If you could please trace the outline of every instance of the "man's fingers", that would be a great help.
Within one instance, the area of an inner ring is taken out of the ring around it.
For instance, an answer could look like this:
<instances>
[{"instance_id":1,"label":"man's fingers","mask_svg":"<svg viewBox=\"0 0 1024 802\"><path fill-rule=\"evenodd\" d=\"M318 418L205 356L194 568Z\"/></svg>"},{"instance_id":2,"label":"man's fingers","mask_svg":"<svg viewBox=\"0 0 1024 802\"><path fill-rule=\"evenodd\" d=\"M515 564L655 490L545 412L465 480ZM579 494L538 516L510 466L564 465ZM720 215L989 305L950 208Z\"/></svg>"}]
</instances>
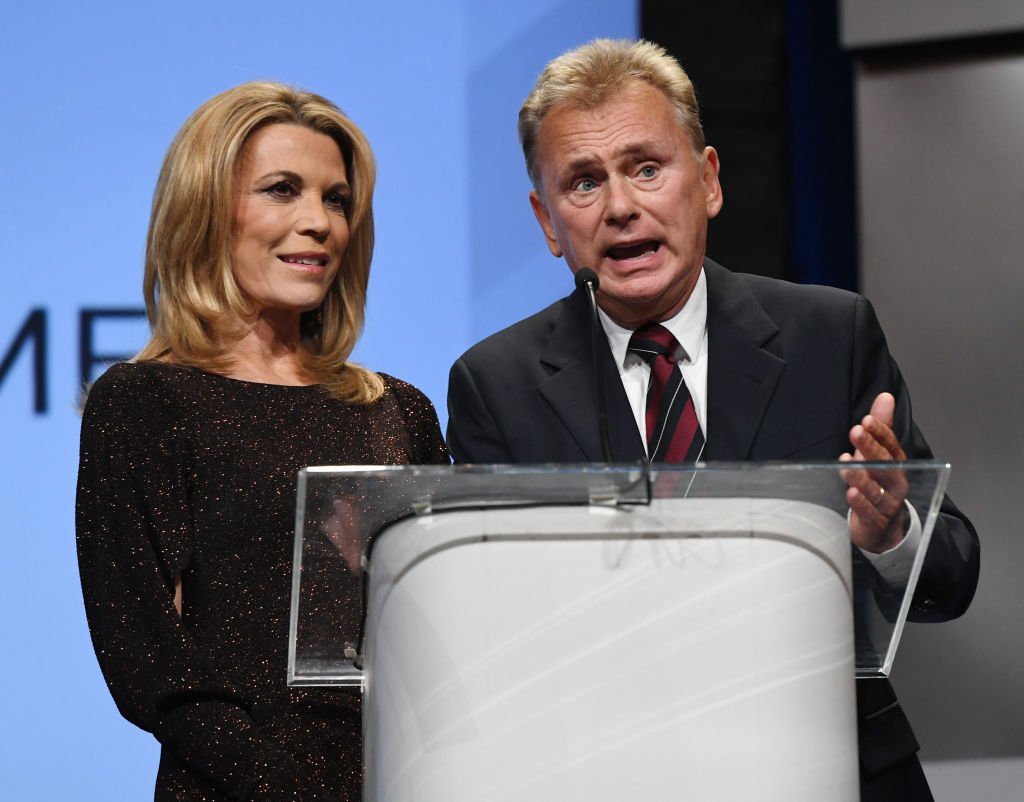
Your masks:
<instances>
[{"instance_id":1,"label":"man's fingers","mask_svg":"<svg viewBox=\"0 0 1024 802\"><path fill-rule=\"evenodd\" d=\"M890 425L884 422L884 420L873 415L868 415L862 421L861 428L877 445L881 450L876 452L881 456L871 458L876 459L890 459L898 461L906 460L905 454L900 443Z\"/></svg>"},{"instance_id":2,"label":"man's fingers","mask_svg":"<svg viewBox=\"0 0 1024 802\"><path fill-rule=\"evenodd\" d=\"M891 516L884 513L874 504L869 500L863 491L856 487L849 487L846 494L847 501L854 516L865 526L872 530L880 532L886 528Z\"/></svg>"},{"instance_id":3,"label":"man's fingers","mask_svg":"<svg viewBox=\"0 0 1024 802\"><path fill-rule=\"evenodd\" d=\"M872 470L852 467L854 463L904 461L906 455L892 428L895 411L895 398L889 393L880 393L874 400L869 414L850 430L850 441L854 448L854 453L840 455L839 460L852 466L841 471L841 476L848 486L846 498L851 510L851 533L856 545L874 551L894 546L889 535L902 528L904 500L909 489L904 470Z\"/></svg>"},{"instance_id":4,"label":"man's fingers","mask_svg":"<svg viewBox=\"0 0 1024 802\"><path fill-rule=\"evenodd\" d=\"M850 440L856 450L853 458L866 461L902 461L906 459L903 449L891 428L874 416L868 415L863 419L862 423L853 427L850 432Z\"/></svg>"},{"instance_id":5,"label":"man's fingers","mask_svg":"<svg viewBox=\"0 0 1024 802\"><path fill-rule=\"evenodd\" d=\"M895 404L895 397L890 393L884 392L877 395L872 404L869 414L878 419L891 428L894 422Z\"/></svg>"},{"instance_id":6,"label":"man's fingers","mask_svg":"<svg viewBox=\"0 0 1024 802\"><path fill-rule=\"evenodd\" d=\"M841 470L841 476L849 488L857 491L858 501L862 501L887 518L895 514L901 509L906 493L906 484L899 472L884 471L876 472L860 469ZM861 509L867 514L866 506L856 507L851 503L855 510ZM851 495L847 492L848 500Z\"/></svg>"}]
</instances>

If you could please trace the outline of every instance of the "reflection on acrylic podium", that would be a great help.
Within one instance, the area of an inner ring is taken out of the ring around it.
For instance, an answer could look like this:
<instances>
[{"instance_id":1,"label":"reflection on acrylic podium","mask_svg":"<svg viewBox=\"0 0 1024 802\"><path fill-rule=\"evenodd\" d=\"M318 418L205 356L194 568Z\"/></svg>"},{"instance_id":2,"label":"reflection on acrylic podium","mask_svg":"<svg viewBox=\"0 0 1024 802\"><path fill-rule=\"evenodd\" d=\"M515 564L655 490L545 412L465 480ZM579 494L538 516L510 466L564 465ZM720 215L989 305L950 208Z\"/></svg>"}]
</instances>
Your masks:
<instances>
[{"instance_id":1,"label":"reflection on acrylic podium","mask_svg":"<svg viewBox=\"0 0 1024 802\"><path fill-rule=\"evenodd\" d=\"M889 671L948 473L946 464L917 462L902 464L924 535L902 574L882 577L851 547L840 464L756 464L677 467L609 466L309 468L300 475L288 682L294 685L360 684L364 691L365 799L374 802L524 800L857 800L858 778L854 676L885 675ZM363 590L363 610L335 601L352 597L352 582Z\"/></svg>"}]
</instances>

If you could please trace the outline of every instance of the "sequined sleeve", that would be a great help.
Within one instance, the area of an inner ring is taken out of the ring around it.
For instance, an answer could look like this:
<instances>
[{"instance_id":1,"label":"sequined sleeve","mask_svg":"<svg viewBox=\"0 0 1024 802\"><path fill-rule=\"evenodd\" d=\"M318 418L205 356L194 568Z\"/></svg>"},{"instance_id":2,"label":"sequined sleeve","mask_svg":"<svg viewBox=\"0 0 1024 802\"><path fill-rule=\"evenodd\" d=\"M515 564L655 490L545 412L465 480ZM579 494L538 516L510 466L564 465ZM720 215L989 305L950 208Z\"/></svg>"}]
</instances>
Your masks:
<instances>
[{"instance_id":1,"label":"sequined sleeve","mask_svg":"<svg viewBox=\"0 0 1024 802\"><path fill-rule=\"evenodd\" d=\"M411 453L411 463L416 464L450 464L450 457L440 427L435 409L427 397L416 387L399 379L385 375L384 379L394 393L403 416L406 428L409 434Z\"/></svg>"},{"instance_id":2,"label":"sequined sleeve","mask_svg":"<svg viewBox=\"0 0 1024 802\"><path fill-rule=\"evenodd\" d=\"M119 710L129 721L154 734L175 759L232 798L270 800L335 798L314 788L292 757L253 725L244 690L234 687L212 667L184 625L173 604L175 576L187 567L193 545L193 523L190 499L195 461L187 425L152 373L127 365L113 367L92 386L83 416L76 514L78 554L87 617L100 667Z\"/></svg>"}]
</instances>

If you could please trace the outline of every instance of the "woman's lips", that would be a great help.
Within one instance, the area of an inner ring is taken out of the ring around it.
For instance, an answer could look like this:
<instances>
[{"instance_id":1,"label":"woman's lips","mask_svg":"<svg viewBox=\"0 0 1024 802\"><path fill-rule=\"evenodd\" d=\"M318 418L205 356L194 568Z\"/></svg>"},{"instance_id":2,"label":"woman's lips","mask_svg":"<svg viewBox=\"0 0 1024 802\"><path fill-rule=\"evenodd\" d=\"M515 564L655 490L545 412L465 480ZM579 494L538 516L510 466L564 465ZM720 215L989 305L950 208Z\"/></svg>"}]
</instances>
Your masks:
<instances>
[{"instance_id":1,"label":"woman's lips","mask_svg":"<svg viewBox=\"0 0 1024 802\"><path fill-rule=\"evenodd\" d=\"M296 254L278 255L278 259L297 269L310 272L320 272L324 270L329 261L329 257L325 254L308 253L306 254Z\"/></svg>"}]
</instances>

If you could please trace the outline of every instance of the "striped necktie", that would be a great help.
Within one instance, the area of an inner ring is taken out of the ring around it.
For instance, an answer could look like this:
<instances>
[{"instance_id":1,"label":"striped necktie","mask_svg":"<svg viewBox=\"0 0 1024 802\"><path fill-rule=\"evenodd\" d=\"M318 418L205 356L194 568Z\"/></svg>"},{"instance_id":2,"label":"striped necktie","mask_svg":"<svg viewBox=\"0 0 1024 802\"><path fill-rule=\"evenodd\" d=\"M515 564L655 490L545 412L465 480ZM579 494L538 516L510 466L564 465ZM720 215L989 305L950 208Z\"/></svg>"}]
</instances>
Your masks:
<instances>
[{"instance_id":1,"label":"striped necktie","mask_svg":"<svg viewBox=\"0 0 1024 802\"><path fill-rule=\"evenodd\" d=\"M650 365L651 375L646 401L646 427L649 461L674 462L695 462L700 456L704 446L704 437L701 431L692 399L686 386L675 356L678 346L676 339L666 328L656 323L647 323L633 332L628 349Z\"/></svg>"}]
</instances>

